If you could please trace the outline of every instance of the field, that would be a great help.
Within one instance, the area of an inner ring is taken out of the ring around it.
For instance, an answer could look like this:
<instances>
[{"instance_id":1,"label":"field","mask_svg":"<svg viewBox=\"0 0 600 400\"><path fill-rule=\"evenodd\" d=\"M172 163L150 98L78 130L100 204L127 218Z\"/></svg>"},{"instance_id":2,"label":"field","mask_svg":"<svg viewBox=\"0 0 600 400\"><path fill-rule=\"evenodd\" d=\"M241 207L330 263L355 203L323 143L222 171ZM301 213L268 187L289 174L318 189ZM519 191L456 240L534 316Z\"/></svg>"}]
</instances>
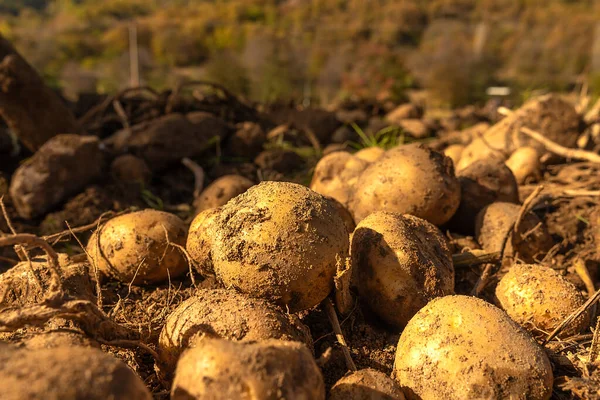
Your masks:
<instances>
[{"instance_id":1,"label":"field","mask_svg":"<svg viewBox=\"0 0 600 400\"><path fill-rule=\"evenodd\" d=\"M586 88L567 94L544 94L513 107L502 99L440 111L397 99L350 98L325 108L248 101L212 81L190 81L165 90L144 86L66 101L44 81L7 40L0 36L0 114L6 124L0 127L0 381L8 383L0 397L10 399L222 399L441 399L491 398L544 399L600 399L598 299L600 294L600 105Z\"/></svg>"}]
</instances>

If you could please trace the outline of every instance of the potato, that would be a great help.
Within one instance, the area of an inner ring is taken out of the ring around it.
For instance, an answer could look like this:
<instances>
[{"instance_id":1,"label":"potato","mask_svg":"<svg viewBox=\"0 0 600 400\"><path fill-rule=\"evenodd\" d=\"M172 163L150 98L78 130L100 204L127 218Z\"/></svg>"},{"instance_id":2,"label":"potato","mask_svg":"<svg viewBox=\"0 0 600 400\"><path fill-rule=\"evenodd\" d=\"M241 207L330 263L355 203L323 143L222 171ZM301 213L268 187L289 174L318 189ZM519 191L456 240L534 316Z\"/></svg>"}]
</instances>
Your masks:
<instances>
[{"instance_id":1,"label":"potato","mask_svg":"<svg viewBox=\"0 0 600 400\"><path fill-rule=\"evenodd\" d=\"M348 209L341 203L335 199L331 197L325 196L335 207L340 215L344 223L349 234L353 232L356 226L352 215Z\"/></svg>"},{"instance_id":2,"label":"potato","mask_svg":"<svg viewBox=\"0 0 600 400\"><path fill-rule=\"evenodd\" d=\"M527 146L516 149L504 164L512 171L518 184L523 184L530 178L536 179L540 177L541 171L540 155L537 149Z\"/></svg>"},{"instance_id":3,"label":"potato","mask_svg":"<svg viewBox=\"0 0 600 400\"><path fill-rule=\"evenodd\" d=\"M466 296L447 296L430 302L412 318L401 335L396 352L393 375L399 383L408 399L436 400L441 399L455 400L474 399L549 399L552 393L553 380L552 367L543 349L523 330L500 309L478 298Z\"/></svg>"},{"instance_id":4,"label":"potato","mask_svg":"<svg viewBox=\"0 0 600 400\"><path fill-rule=\"evenodd\" d=\"M112 178L118 183L127 185L130 184L146 184L150 181L152 174L151 170L143 159L130 154L125 154L114 159L110 166L110 173Z\"/></svg>"},{"instance_id":5,"label":"potato","mask_svg":"<svg viewBox=\"0 0 600 400\"><path fill-rule=\"evenodd\" d=\"M173 372L177 361L181 353L185 348L194 346L196 340L205 335L213 335L232 340L253 340L276 339L301 341L312 347L311 337L306 327L289 315L284 314L281 310L262 299L254 299L235 292L223 289L198 290L194 296L181 303L168 317L160 334L158 345L158 352L161 363L161 372L167 376Z\"/></svg>"},{"instance_id":6,"label":"potato","mask_svg":"<svg viewBox=\"0 0 600 400\"><path fill-rule=\"evenodd\" d=\"M356 222L359 222L370 214L377 211L387 211L413 215L427 220L436 225L440 225L448 221L459 206L460 198L460 185L454 174L454 170L451 159L422 145L411 144L397 147L386 152L386 154L366 168L357 181L349 209L353 214Z\"/></svg>"},{"instance_id":7,"label":"potato","mask_svg":"<svg viewBox=\"0 0 600 400\"><path fill-rule=\"evenodd\" d=\"M515 203L519 203L519 196L517 184L511 170L500 161L492 158L493 159L476 161L458 173L458 178L461 188L461 199L460 204L456 212L447 225L453 232L457 232L465 234L473 234L475 227L475 221L478 213L486 206L496 201Z\"/></svg>"},{"instance_id":8,"label":"potato","mask_svg":"<svg viewBox=\"0 0 600 400\"><path fill-rule=\"evenodd\" d=\"M226 175L217 179L204 189L198 198L195 199L194 204L197 214L209 208L214 208L222 206L234 197L245 192L245 191L255 184L252 181L240 175Z\"/></svg>"},{"instance_id":9,"label":"potato","mask_svg":"<svg viewBox=\"0 0 600 400\"><path fill-rule=\"evenodd\" d=\"M186 249L195 266L200 274L203 275L214 273L213 269L211 256L212 238L214 237L215 231L213 224L221 209L219 208L211 208L203 211L195 217L190 226L187 238Z\"/></svg>"},{"instance_id":10,"label":"potato","mask_svg":"<svg viewBox=\"0 0 600 400\"><path fill-rule=\"evenodd\" d=\"M31 265L27 261L21 262L0 275L0 309L4 306L23 306L42 302L47 294L48 286L51 281L51 274L46 255L31 258ZM62 276L62 287L66 294L72 298L96 301L94 283L90 265L86 262L77 262L64 253L58 253L58 268ZM37 279L32 275L32 271L35 273L42 285L39 284Z\"/></svg>"},{"instance_id":11,"label":"potato","mask_svg":"<svg viewBox=\"0 0 600 400\"><path fill-rule=\"evenodd\" d=\"M476 239L483 249L492 252L501 251L503 241L506 234L517 219L521 206L516 204L501 202L495 202L485 207L478 215L476 219L475 230ZM518 257L525 262L534 262L548 252L554 243L545 224L533 213L529 212L525 216L519 226L518 235L512 234L506 245L505 254L513 254L518 253Z\"/></svg>"},{"instance_id":12,"label":"potato","mask_svg":"<svg viewBox=\"0 0 600 400\"><path fill-rule=\"evenodd\" d=\"M227 203L214 220L215 233L212 243L211 255L216 276L225 286L234 288L253 297L264 298L289 309L291 313L310 308L320 303L333 289L333 278L338 268L343 269L348 252L349 240L345 225L334 205L324 197L304 186L285 182L263 182Z\"/></svg>"},{"instance_id":13,"label":"potato","mask_svg":"<svg viewBox=\"0 0 600 400\"><path fill-rule=\"evenodd\" d=\"M235 342L219 339L205 338L200 340L197 347L187 350L179 360L171 392L171 400L209 399L274 399L325 400L325 388L323 378L310 352L303 344L295 342L286 342L273 339L255 343L249 342Z\"/></svg>"},{"instance_id":14,"label":"potato","mask_svg":"<svg viewBox=\"0 0 600 400\"><path fill-rule=\"evenodd\" d=\"M465 147L466 146L458 144L454 144L447 147L447 148L443 150L444 155L445 155L451 159L452 159L454 165L456 166L458 163L460 159L462 153Z\"/></svg>"},{"instance_id":15,"label":"potato","mask_svg":"<svg viewBox=\"0 0 600 400\"><path fill-rule=\"evenodd\" d=\"M384 148L372 146L374 147L366 147L353 154L357 158L371 163L379 159L382 155L386 154Z\"/></svg>"},{"instance_id":16,"label":"potato","mask_svg":"<svg viewBox=\"0 0 600 400\"><path fill-rule=\"evenodd\" d=\"M386 322L397 327L402 327L424 306L433 298L454 293L454 269L449 245L443 234L431 223L413 216L387 212L375 212L359 223L353 235L351 249L352 263L357 279L359 292L361 296L375 313Z\"/></svg>"},{"instance_id":17,"label":"potato","mask_svg":"<svg viewBox=\"0 0 600 400\"><path fill-rule=\"evenodd\" d=\"M174 214L148 209L115 217L99 228L90 238L87 245L87 253L91 264L96 266L105 275L126 283L140 284L160 282L179 275L188 270L187 262L182 252L170 243L185 245L187 231L185 223Z\"/></svg>"},{"instance_id":18,"label":"potato","mask_svg":"<svg viewBox=\"0 0 600 400\"><path fill-rule=\"evenodd\" d=\"M395 381L382 372L372 369L363 369L348 374L336 382L329 392L329 400L405 400L403 392Z\"/></svg>"},{"instance_id":19,"label":"potato","mask_svg":"<svg viewBox=\"0 0 600 400\"><path fill-rule=\"evenodd\" d=\"M36 334L23 340L23 343L26 348L30 350L35 350L62 347L73 347L77 346L84 347L93 347L100 348L100 344L96 341L84 335L68 329L59 329Z\"/></svg>"},{"instance_id":20,"label":"potato","mask_svg":"<svg viewBox=\"0 0 600 400\"><path fill-rule=\"evenodd\" d=\"M499 307L506 311L509 316L519 324L535 333L542 331L547 333L553 331L566 318L577 309L584 304L585 300L575 286L553 269L539 265L516 264L512 266L509 271L500 281L496 288L496 302ZM560 334L561 337L568 337L579 333L590 324L590 313L585 313L566 327Z\"/></svg>"},{"instance_id":21,"label":"potato","mask_svg":"<svg viewBox=\"0 0 600 400\"><path fill-rule=\"evenodd\" d=\"M339 202L346 206L359 176L370 163L345 152L335 152L324 157L317 163L311 183L310 188L318 193L335 199Z\"/></svg>"},{"instance_id":22,"label":"potato","mask_svg":"<svg viewBox=\"0 0 600 400\"><path fill-rule=\"evenodd\" d=\"M100 400L110 399L119 400L151 400L152 396L140 378L123 362L97 349L80 347L61 347L31 350L17 348L0 342L0 382L4 384L1 397L5 400L39 399L50 400L75 400L79 399Z\"/></svg>"}]
</instances>

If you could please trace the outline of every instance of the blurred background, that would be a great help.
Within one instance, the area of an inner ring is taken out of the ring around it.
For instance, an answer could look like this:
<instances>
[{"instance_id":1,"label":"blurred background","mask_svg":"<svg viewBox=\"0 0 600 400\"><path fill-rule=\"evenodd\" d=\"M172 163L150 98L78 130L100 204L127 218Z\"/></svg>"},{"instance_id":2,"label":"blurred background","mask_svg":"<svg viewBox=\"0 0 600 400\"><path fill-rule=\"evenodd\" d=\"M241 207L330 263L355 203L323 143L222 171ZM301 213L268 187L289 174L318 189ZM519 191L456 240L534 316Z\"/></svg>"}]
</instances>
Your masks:
<instances>
[{"instance_id":1,"label":"blurred background","mask_svg":"<svg viewBox=\"0 0 600 400\"><path fill-rule=\"evenodd\" d=\"M505 97L518 104L535 94L545 91L575 92L584 89L595 97L600 93L600 2L587 0L204 0L0 0L0 30L41 73L52 86L59 88L72 100L85 93L111 93L138 83L159 89L169 87L183 80L204 79L218 82L247 99L266 103L281 102L328 106L356 96L398 101L415 98L431 107L454 107L486 101L491 96Z\"/></svg>"}]
</instances>

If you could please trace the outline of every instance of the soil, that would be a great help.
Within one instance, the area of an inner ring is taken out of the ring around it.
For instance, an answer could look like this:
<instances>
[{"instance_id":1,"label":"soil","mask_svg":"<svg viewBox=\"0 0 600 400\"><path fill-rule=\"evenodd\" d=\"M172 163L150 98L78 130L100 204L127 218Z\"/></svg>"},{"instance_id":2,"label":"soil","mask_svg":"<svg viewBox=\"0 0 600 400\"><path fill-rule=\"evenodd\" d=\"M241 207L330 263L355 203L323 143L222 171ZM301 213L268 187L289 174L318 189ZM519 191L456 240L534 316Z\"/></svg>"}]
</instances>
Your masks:
<instances>
[{"instance_id":1,"label":"soil","mask_svg":"<svg viewBox=\"0 0 600 400\"><path fill-rule=\"evenodd\" d=\"M352 131L341 132L342 118L357 121L364 129L382 123L384 111L395 108L371 102L341 104L336 112L280 106L262 112L218 87L210 86L203 97L191 97L184 90L153 95L140 90L116 95L125 113L124 118L108 102L78 107L80 119L88 134L104 139L103 154L107 163L124 154L133 153L147 164L140 172L124 170L118 174L106 167L79 186L77 193L68 193L46 210L34 210L28 215L19 215L11 196L3 192L5 209L12 226L0 217L0 239L9 236L11 227L20 233L30 233L47 239L57 252L85 258L83 249L99 218L144 208L154 208L174 213L189 223L194 216L194 174L180 162L180 157L189 157L205 171L204 188L222 175L239 174L253 182L277 180L308 184L322 149L343 137L355 139ZM46 324L24 325L0 336L0 341L23 345L34 336L65 329L76 332L128 364L141 378L157 399L168 399L171 382L158 373L154 357L160 332L169 314L199 288L221 287L212 276L203 277L192 271L194 280L189 274L158 284L139 286L108 280L101 283L101 296L96 296L93 280L84 296L66 287L62 301L85 300L101 309L107 318L131 333L135 340L112 341L92 332L88 324L55 316ZM587 297L586 272L596 288L600 286L600 196L600 164L555 158L552 164L547 163L540 180L519 186L519 196L522 203L540 183L545 189L530 210L546 226L554 244L546 255L538 256L538 261L559 271ZM385 325L358 295L350 315L340 317L340 326L357 369L370 368L391 375L401 329ZM553 362L555 378L554 397L558 399L597 398L600 388L600 362L583 362L589 355L592 329L588 329L577 336L550 342L545 346ZM348 372L344 355L323 305L298 313L297 317L309 328L314 344L314 355L322 371L327 391ZM453 143L467 143L479 135L479 127L457 133L456 128L496 122L497 115L475 106L469 112L456 110L448 120L427 120L428 136L424 141L439 150ZM3 179L9 182L22 161L32 155L24 151L16 156L3 137L0 141L0 191ZM26 292L10 289L10 308L0 299L0 321L17 306L46 304L44 294L38 291ZM2 282L24 266L12 246L0 247L0 296L7 291ZM486 265L456 268L455 290L457 294L471 294ZM479 244L471 237L459 236L457 232L474 234L474 227L454 229L455 220L445 231L454 253L479 249ZM502 197L502 182L493 180L492 184L477 182L491 192L477 208ZM492 302L495 285L507 270L505 266L495 271L480 297ZM184 128L177 130L177 135L194 136L176 146L168 146L170 131L168 125L173 119ZM282 123L294 128L298 135L263 135ZM194 130L195 119L211 122L221 143L206 129ZM539 129L547 126L552 107L543 110ZM564 114L569 120L563 125L571 131L578 128L570 113ZM432 118L419 112L410 112L410 118ZM113 148L115 132L124 139ZM127 136L127 126L134 127L135 138ZM40 250L28 249L32 258L41 255ZM68 167L86 168L84 161ZM590 142L587 149L592 150L600 144ZM249 146L249 155L243 156L243 146ZM65 220L75 232L69 234ZM40 277L50 279L46 270Z\"/></svg>"}]
</instances>

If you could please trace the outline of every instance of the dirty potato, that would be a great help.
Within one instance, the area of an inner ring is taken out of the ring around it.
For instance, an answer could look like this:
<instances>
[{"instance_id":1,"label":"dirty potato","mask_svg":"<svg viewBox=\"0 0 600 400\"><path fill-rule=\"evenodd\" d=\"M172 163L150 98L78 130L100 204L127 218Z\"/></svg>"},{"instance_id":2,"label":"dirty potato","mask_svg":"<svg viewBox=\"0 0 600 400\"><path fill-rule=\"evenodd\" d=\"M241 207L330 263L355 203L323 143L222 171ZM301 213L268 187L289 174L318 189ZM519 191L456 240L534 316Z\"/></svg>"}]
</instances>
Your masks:
<instances>
[{"instance_id":1,"label":"dirty potato","mask_svg":"<svg viewBox=\"0 0 600 400\"><path fill-rule=\"evenodd\" d=\"M240 175L226 175L217 179L204 189L198 198L195 199L194 204L197 214L207 209L219 207L225 204L231 199L238 195L243 193L252 186L254 185L254 182Z\"/></svg>"},{"instance_id":2,"label":"dirty potato","mask_svg":"<svg viewBox=\"0 0 600 400\"><path fill-rule=\"evenodd\" d=\"M391 378L382 372L369 368L359 370L348 374L336 382L329 392L329 400L405 400L405 397L399 385Z\"/></svg>"}]
</instances>

